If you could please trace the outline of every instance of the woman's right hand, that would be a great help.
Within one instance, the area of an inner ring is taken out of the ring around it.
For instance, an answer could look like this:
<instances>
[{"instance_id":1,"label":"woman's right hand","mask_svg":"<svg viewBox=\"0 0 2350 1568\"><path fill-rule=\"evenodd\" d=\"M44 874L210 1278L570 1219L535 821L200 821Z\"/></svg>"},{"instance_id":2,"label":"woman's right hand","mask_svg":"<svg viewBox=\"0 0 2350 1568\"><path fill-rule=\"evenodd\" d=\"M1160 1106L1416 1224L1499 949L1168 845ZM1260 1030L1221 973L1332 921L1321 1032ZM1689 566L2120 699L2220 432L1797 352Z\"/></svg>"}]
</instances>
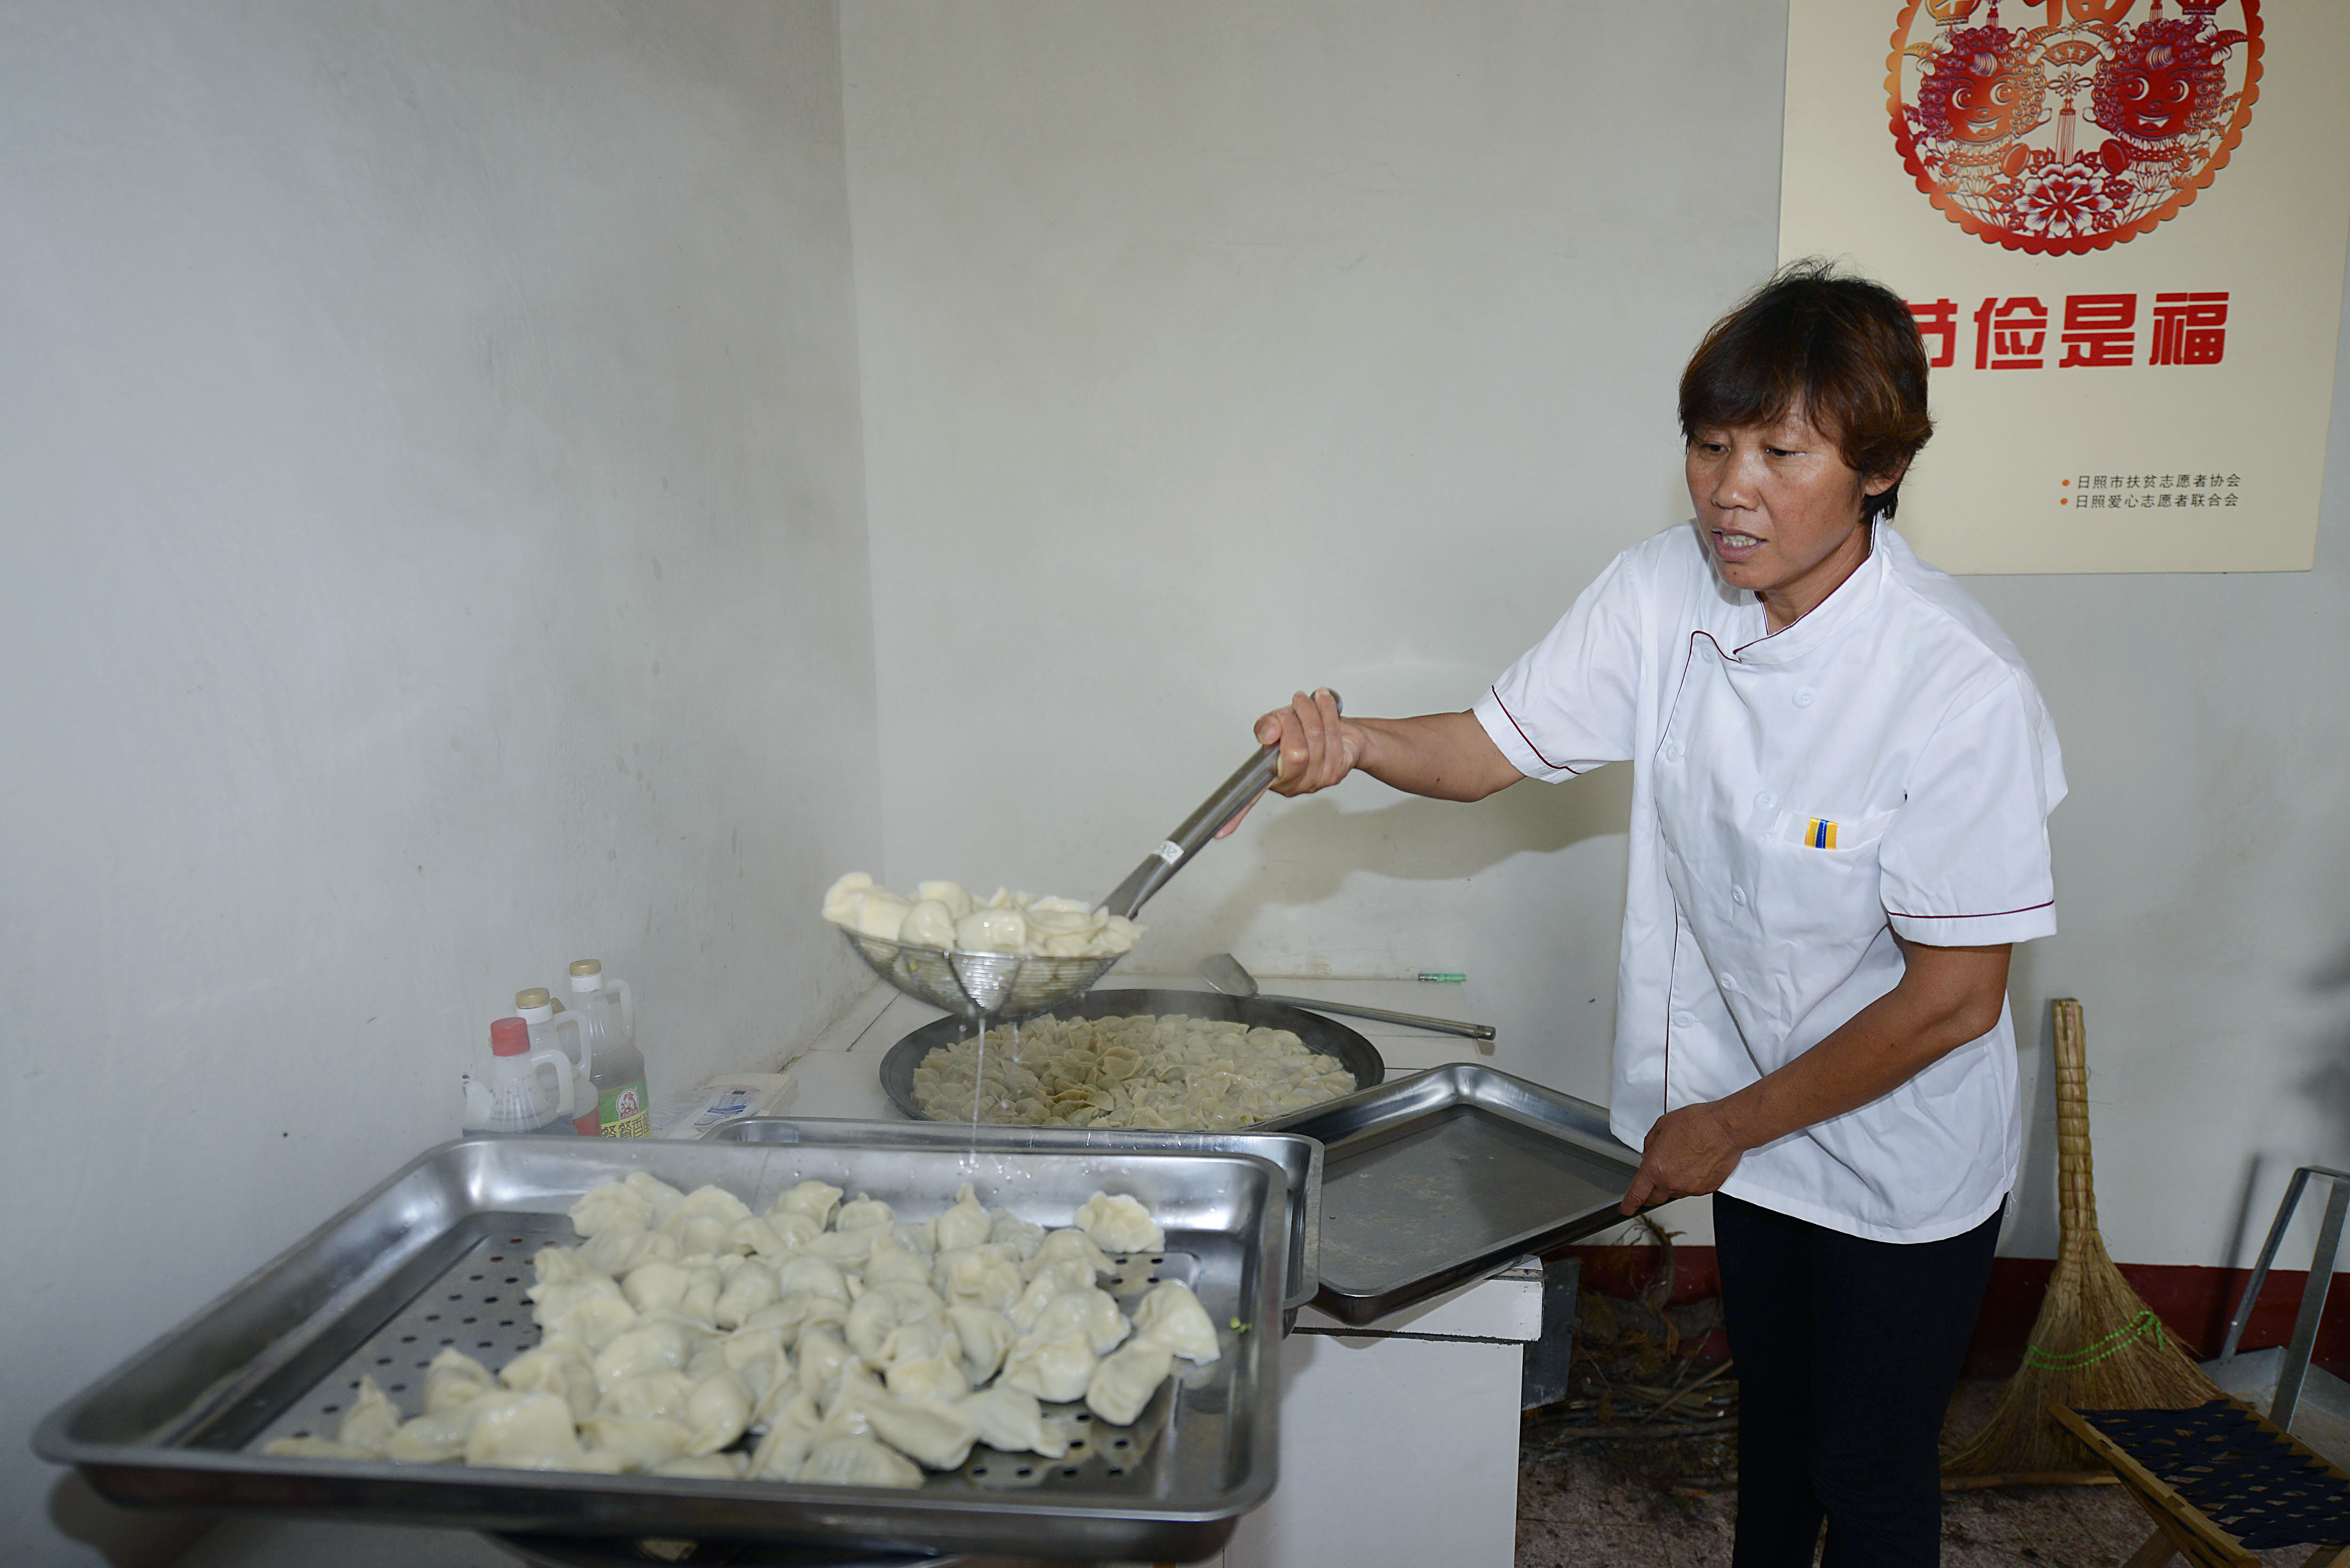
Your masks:
<instances>
[{"instance_id":1,"label":"woman's right hand","mask_svg":"<svg viewBox=\"0 0 2350 1568\"><path fill-rule=\"evenodd\" d=\"M1297 692L1290 705L1272 711L1256 721L1255 735L1260 745L1279 746L1278 771L1271 790L1290 796L1315 793L1340 783L1360 760L1367 737L1363 729L1341 720L1337 698L1326 688L1312 693ZM1218 831L1217 838L1232 835L1255 804L1253 799Z\"/></svg>"},{"instance_id":2,"label":"woman's right hand","mask_svg":"<svg viewBox=\"0 0 2350 1568\"><path fill-rule=\"evenodd\" d=\"M1364 731L1342 719L1336 696L1325 688L1311 694L1297 692L1290 705L1269 711L1257 722L1254 732L1260 745L1280 746L1279 770L1271 790L1287 797L1315 793L1340 783L1359 761L1366 740Z\"/></svg>"}]
</instances>

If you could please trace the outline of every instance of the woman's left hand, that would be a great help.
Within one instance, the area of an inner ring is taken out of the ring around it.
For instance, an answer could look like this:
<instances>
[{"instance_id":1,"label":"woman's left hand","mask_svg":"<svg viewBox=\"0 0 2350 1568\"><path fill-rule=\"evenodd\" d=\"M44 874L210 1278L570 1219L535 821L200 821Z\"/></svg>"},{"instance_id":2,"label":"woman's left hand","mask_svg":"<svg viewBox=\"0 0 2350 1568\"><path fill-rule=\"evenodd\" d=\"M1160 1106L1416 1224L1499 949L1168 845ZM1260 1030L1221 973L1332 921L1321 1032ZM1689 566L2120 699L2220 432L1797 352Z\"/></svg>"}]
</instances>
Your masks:
<instances>
[{"instance_id":1,"label":"woman's left hand","mask_svg":"<svg viewBox=\"0 0 2350 1568\"><path fill-rule=\"evenodd\" d=\"M1628 1217L1648 1207L1681 1198L1714 1192L1732 1173L1745 1151L1717 1106L1706 1102L1667 1113L1656 1122L1646 1138L1642 1163L1619 1208Z\"/></svg>"}]
</instances>

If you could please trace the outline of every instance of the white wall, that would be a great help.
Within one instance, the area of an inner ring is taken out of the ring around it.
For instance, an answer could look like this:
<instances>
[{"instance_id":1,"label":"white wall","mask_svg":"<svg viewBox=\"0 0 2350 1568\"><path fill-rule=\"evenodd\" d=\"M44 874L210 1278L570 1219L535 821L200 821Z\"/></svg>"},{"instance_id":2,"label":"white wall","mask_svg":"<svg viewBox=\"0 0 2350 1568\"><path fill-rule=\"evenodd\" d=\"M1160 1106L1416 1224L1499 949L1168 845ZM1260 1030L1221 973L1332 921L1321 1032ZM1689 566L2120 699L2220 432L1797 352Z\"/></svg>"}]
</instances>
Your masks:
<instances>
[{"instance_id":1,"label":"white wall","mask_svg":"<svg viewBox=\"0 0 2350 1568\"><path fill-rule=\"evenodd\" d=\"M1667 362L1772 255L1780 64L1771 7L1724 18L1719 6L988 4L941 8L884 1L848 7L844 30L891 878L939 875L1099 896L1247 753L1250 721L1296 685L1332 684L1364 713L1464 706L1610 556L1668 517L1679 480L1669 379L1620 369ZM1603 1098L1623 868L1624 781L1606 777L1575 791L1518 790L1472 810L1401 799L1367 784L1306 804L1268 805L1240 838L1210 848L1148 910L1147 967L1230 946L1266 973L1512 975L1502 1062Z\"/></svg>"},{"instance_id":2,"label":"white wall","mask_svg":"<svg viewBox=\"0 0 2350 1568\"><path fill-rule=\"evenodd\" d=\"M838 33L823 4L72 5L36 0L0 12L0 1032L16 1071L0 1382L17 1428L454 1125L451 1082L513 992L588 950L641 984L659 1084L785 1049L858 982L806 909L841 867L1100 892L1242 756L1247 720L1295 683L1333 683L1363 712L1461 706L1624 545L1680 515L1670 382L1697 331L1773 260L1783 18L1777 0L1653 0L1648 6L854 0ZM2033 659L2065 734L2075 794L2055 821L2065 930L2019 962L2019 1010L2069 992L2089 1002L2106 1231L2126 1259L2220 1262L2295 1160L2350 1155L2350 836L2336 808L2346 764L2344 399L2315 574L2293 577L2001 579L1973 585ZM1231 945L1266 972L1468 970L1502 998L1503 1066L1604 1096L1626 784L1607 775L1462 808L1398 800L1371 784L1267 809L1160 896L1146 967ZM54 1478L19 1446L0 1471L0 1557L89 1563L43 1521ZM2035 1177L2010 1249L2049 1251L2048 1185Z\"/></svg>"},{"instance_id":3,"label":"white wall","mask_svg":"<svg viewBox=\"0 0 2350 1568\"><path fill-rule=\"evenodd\" d=\"M839 863L879 856L873 684L835 16L826 3L78 4L46 0L0 9L0 1029L10 1065L0 1372L10 1430L0 1466L0 1559L95 1563L48 1524L55 1472L24 1447L36 1416L457 1126L456 1074L484 1056L486 1023L584 953L635 981L656 1090L779 1054L827 1020L859 981L806 910ZM84 1534L128 1528L76 1513Z\"/></svg>"},{"instance_id":4,"label":"white wall","mask_svg":"<svg viewBox=\"0 0 2350 1568\"><path fill-rule=\"evenodd\" d=\"M1616 550L1686 514L1671 410L1675 377L1700 329L1773 263L1784 9L1773 0L1639 5L1104 3L1100 0L858 0L843 25L891 879L939 875L1098 895L1243 755L1249 719L1298 685L1333 684L1363 713L1464 707ZM2350 832L2340 808L2350 763L2343 436L2337 433L2316 573L2291 576L1980 579L1971 584L2033 660L2064 737L2074 794L2054 819L2063 934L2022 954L2014 985L2040 1126L2009 1249L2054 1251L2044 1002L2072 993L2088 1006L2105 1231L2127 1260L2217 1264L2251 1245L2292 1163L2350 1155ZM1555 790L1526 785L1473 808L1402 800L1367 780L1306 804L1274 803L1159 896L1139 966L1177 971L1226 945L1264 973L1469 971L1501 1004L1502 1067L1605 1097L1627 783L1608 773Z\"/></svg>"}]
</instances>

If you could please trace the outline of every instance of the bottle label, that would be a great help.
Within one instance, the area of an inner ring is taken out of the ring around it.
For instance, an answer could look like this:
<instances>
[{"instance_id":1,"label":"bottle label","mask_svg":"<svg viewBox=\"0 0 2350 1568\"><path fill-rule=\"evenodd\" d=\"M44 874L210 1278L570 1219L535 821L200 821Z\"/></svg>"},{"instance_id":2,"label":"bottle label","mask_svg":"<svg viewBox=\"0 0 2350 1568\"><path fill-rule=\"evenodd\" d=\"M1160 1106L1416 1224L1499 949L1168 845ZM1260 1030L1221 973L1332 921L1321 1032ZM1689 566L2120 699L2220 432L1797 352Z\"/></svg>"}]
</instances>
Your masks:
<instances>
[{"instance_id":1,"label":"bottle label","mask_svg":"<svg viewBox=\"0 0 2350 1568\"><path fill-rule=\"evenodd\" d=\"M601 1137L646 1137L650 1136L648 1097L645 1080L639 1080L601 1093L598 1101Z\"/></svg>"}]
</instances>

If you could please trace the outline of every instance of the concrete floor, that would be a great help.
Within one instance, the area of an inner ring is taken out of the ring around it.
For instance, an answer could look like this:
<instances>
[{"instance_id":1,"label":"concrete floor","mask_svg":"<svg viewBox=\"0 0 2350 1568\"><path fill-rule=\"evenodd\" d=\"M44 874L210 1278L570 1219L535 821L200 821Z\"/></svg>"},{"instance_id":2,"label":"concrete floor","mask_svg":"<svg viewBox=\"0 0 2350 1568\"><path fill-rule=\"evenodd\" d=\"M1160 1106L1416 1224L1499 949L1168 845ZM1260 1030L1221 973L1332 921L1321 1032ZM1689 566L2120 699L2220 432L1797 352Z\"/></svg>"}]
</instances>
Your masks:
<instances>
[{"instance_id":1,"label":"concrete floor","mask_svg":"<svg viewBox=\"0 0 2350 1568\"><path fill-rule=\"evenodd\" d=\"M1728 1494L1684 1497L1668 1490L1671 1470L1620 1445L1579 1444L1556 1459L1522 1465L1518 1500L1516 1568L1725 1568L1730 1561L1734 1504ZM2135 1551L2152 1528L2135 1501L2117 1486L2021 1489L1950 1494L1946 1502L1942 1562L1946 1568L2115 1568ZM1999 1383L1962 1385L1945 1435L1946 1444L1979 1427L1997 1400ZM2300 1568L2310 1550L2304 1546L2260 1554L2263 1568Z\"/></svg>"}]
</instances>

